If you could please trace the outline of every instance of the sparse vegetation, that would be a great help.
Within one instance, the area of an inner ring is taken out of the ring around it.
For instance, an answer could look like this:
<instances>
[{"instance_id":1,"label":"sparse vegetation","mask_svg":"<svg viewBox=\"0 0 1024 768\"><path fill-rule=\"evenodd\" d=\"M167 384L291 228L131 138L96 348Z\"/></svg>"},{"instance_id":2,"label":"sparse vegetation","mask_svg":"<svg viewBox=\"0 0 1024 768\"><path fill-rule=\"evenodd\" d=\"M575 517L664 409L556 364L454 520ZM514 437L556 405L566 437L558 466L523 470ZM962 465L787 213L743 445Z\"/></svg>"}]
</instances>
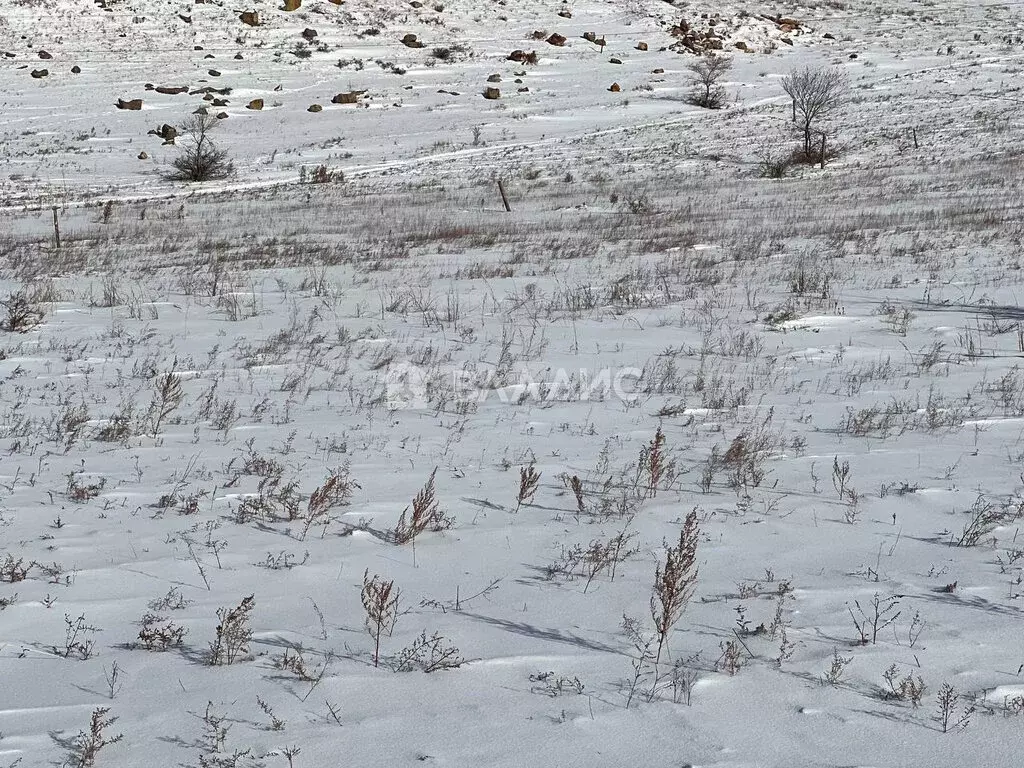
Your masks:
<instances>
[{"instance_id":1,"label":"sparse vegetation","mask_svg":"<svg viewBox=\"0 0 1024 768\"><path fill-rule=\"evenodd\" d=\"M485 763L497 744L527 766L582 755L642 754L656 764L719 758L745 765L808 751L793 736L822 725L814 756L821 764L884 763L913 745L925 763L1012 741L1024 704L1013 644L1023 598L1024 320L1012 84L1020 41L1003 39L1012 14L1001 6L959 6L947 29L978 29L979 39L920 54L936 24L900 9L707 9L679 14L628 3L624 15L562 4L540 14L534 43L523 26L537 8L303 2L235 8L220 4L86 3L55 27L53 4L20 1L3 17L11 44L0 196L0 426L0 610L4 623L4 684L27 694L4 714L0 764L139 762L207 768L307 768L342 743L341 761ZM201 107L239 172L202 184L168 182L172 158L196 148L179 117ZM786 136L793 107L779 82L818 51L848 82L825 108L796 109L799 148ZM141 62L109 72L81 53L112 48L130 59L141 40L159 41ZM112 76L123 111L95 89ZM85 724L97 703L117 708L98 715L99 734ZM842 154L825 174L800 165ZM168 57L185 56L200 68L188 77ZM47 77L28 64L52 47ZM693 750L691 724L714 739ZM669 739L647 738L668 722L678 724Z\"/></svg>"}]
</instances>

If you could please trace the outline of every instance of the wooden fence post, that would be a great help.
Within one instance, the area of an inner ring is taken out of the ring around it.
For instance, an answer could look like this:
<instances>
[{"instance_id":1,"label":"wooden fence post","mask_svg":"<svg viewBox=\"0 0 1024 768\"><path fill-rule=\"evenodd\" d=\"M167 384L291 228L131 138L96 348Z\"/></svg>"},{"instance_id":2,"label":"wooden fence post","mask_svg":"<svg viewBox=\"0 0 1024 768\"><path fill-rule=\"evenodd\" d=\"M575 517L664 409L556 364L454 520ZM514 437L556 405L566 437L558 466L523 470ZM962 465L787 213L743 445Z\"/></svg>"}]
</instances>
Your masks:
<instances>
[{"instance_id":1,"label":"wooden fence post","mask_svg":"<svg viewBox=\"0 0 1024 768\"><path fill-rule=\"evenodd\" d=\"M501 196L504 207L506 212L511 212L512 210L504 187L502 179L499 177L497 180L497 184L499 192Z\"/></svg>"},{"instance_id":2,"label":"wooden fence post","mask_svg":"<svg viewBox=\"0 0 1024 768\"><path fill-rule=\"evenodd\" d=\"M55 243L55 247L58 252L61 248L61 238L58 217L58 209L55 205L52 210Z\"/></svg>"}]
</instances>

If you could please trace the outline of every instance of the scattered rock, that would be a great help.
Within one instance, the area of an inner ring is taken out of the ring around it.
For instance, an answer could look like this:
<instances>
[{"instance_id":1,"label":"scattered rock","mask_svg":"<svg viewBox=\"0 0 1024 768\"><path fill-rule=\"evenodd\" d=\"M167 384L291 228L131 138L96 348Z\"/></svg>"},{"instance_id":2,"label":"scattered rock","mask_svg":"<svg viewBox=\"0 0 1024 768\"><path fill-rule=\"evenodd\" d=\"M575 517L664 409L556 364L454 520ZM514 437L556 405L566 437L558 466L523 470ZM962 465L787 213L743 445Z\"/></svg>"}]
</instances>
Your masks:
<instances>
[{"instance_id":1,"label":"scattered rock","mask_svg":"<svg viewBox=\"0 0 1024 768\"><path fill-rule=\"evenodd\" d=\"M331 100L333 104L354 104L358 103L359 97L366 91L352 91L350 92L344 92L336 94Z\"/></svg>"},{"instance_id":2,"label":"scattered rock","mask_svg":"<svg viewBox=\"0 0 1024 768\"><path fill-rule=\"evenodd\" d=\"M260 24L259 16L257 11L245 11L240 14L240 19L243 23L253 27L261 25Z\"/></svg>"},{"instance_id":3,"label":"scattered rock","mask_svg":"<svg viewBox=\"0 0 1024 768\"><path fill-rule=\"evenodd\" d=\"M264 105L264 100L261 98L251 100L247 105L246 108L250 110L259 111L263 109Z\"/></svg>"},{"instance_id":4,"label":"scattered rock","mask_svg":"<svg viewBox=\"0 0 1024 768\"><path fill-rule=\"evenodd\" d=\"M199 107L191 114L197 115L204 116L209 114L207 109L204 107Z\"/></svg>"},{"instance_id":5,"label":"scattered rock","mask_svg":"<svg viewBox=\"0 0 1024 768\"><path fill-rule=\"evenodd\" d=\"M533 39L540 40L544 40L547 36L547 31L535 30L532 35Z\"/></svg>"},{"instance_id":6,"label":"scattered rock","mask_svg":"<svg viewBox=\"0 0 1024 768\"><path fill-rule=\"evenodd\" d=\"M563 8L558 13L559 16L563 18L570 19L572 18L572 13L570 10Z\"/></svg>"},{"instance_id":7,"label":"scattered rock","mask_svg":"<svg viewBox=\"0 0 1024 768\"><path fill-rule=\"evenodd\" d=\"M317 38L318 34L316 30L311 28L305 28L302 33L302 37L308 41L312 41Z\"/></svg>"},{"instance_id":8,"label":"scattered rock","mask_svg":"<svg viewBox=\"0 0 1024 768\"><path fill-rule=\"evenodd\" d=\"M829 33L825 33L823 36L824 39L835 40L835 38L833 34Z\"/></svg>"},{"instance_id":9,"label":"scattered rock","mask_svg":"<svg viewBox=\"0 0 1024 768\"><path fill-rule=\"evenodd\" d=\"M222 107L226 106L230 103L228 99L220 98L214 98L212 101L212 107Z\"/></svg>"},{"instance_id":10,"label":"scattered rock","mask_svg":"<svg viewBox=\"0 0 1024 768\"><path fill-rule=\"evenodd\" d=\"M609 59L609 63L614 64L620 65L623 63L620 59L616 57L613 57Z\"/></svg>"},{"instance_id":11,"label":"scattered rock","mask_svg":"<svg viewBox=\"0 0 1024 768\"><path fill-rule=\"evenodd\" d=\"M243 60L243 56L241 52L234 54L234 59L237 60Z\"/></svg>"},{"instance_id":12,"label":"scattered rock","mask_svg":"<svg viewBox=\"0 0 1024 768\"><path fill-rule=\"evenodd\" d=\"M191 24L192 22L192 18L191 16L187 16L179 13L179 17L183 22L187 24Z\"/></svg>"},{"instance_id":13,"label":"scattered rock","mask_svg":"<svg viewBox=\"0 0 1024 768\"><path fill-rule=\"evenodd\" d=\"M636 50L641 51L648 51L648 43L642 41L637 43Z\"/></svg>"},{"instance_id":14,"label":"scattered rock","mask_svg":"<svg viewBox=\"0 0 1024 768\"><path fill-rule=\"evenodd\" d=\"M783 43L792 46L793 44L792 40L787 37L783 37L779 40Z\"/></svg>"},{"instance_id":15,"label":"scattered rock","mask_svg":"<svg viewBox=\"0 0 1024 768\"><path fill-rule=\"evenodd\" d=\"M71 68L71 73L76 74L80 74L82 71L80 66L76 65Z\"/></svg>"},{"instance_id":16,"label":"scattered rock","mask_svg":"<svg viewBox=\"0 0 1024 768\"><path fill-rule=\"evenodd\" d=\"M588 31L583 33L582 38L590 42L595 42L597 38L596 33Z\"/></svg>"},{"instance_id":17,"label":"scattered rock","mask_svg":"<svg viewBox=\"0 0 1024 768\"><path fill-rule=\"evenodd\" d=\"M410 48L423 48L424 44L418 40L416 35L412 33L406 33L401 40L402 44L403 44Z\"/></svg>"},{"instance_id":18,"label":"scattered rock","mask_svg":"<svg viewBox=\"0 0 1024 768\"><path fill-rule=\"evenodd\" d=\"M714 29L718 20L713 18L708 20L708 29L702 30L693 28L688 22L682 20L676 25L670 28L669 33L674 37L679 41L669 46L669 50L685 53L703 54L710 50L722 50L724 46L722 38ZM701 17L707 17L704 13Z\"/></svg>"},{"instance_id":19,"label":"scattered rock","mask_svg":"<svg viewBox=\"0 0 1024 768\"><path fill-rule=\"evenodd\" d=\"M42 69L38 70L32 70L30 74L33 78L37 79L41 79L49 75L48 69Z\"/></svg>"},{"instance_id":20,"label":"scattered rock","mask_svg":"<svg viewBox=\"0 0 1024 768\"><path fill-rule=\"evenodd\" d=\"M283 10L290 12L297 10L301 7L301 0L283 0Z\"/></svg>"},{"instance_id":21,"label":"scattered rock","mask_svg":"<svg viewBox=\"0 0 1024 768\"><path fill-rule=\"evenodd\" d=\"M149 130L148 135L154 135L164 140L165 143L173 143L178 134L177 130L175 127L168 124L163 124L155 129Z\"/></svg>"},{"instance_id":22,"label":"scattered rock","mask_svg":"<svg viewBox=\"0 0 1024 768\"><path fill-rule=\"evenodd\" d=\"M140 160L145 160L149 159L149 158L148 154L144 151L143 151L139 153L138 158Z\"/></svg>"},{"instance_id":23,"label":"scattered rock","mask_svg":"<svg viewBox=\"0 0 1024 768\"><path fill-rule=\"evenodd\" d=\"M153 90L160 94L169 95L187 94L189 90L187 86L156 86Z\"/></svg>"},{"instance_id":24,"label":"scattered rock","mask_svg":"<svg viewBox=\"0 0 1024 768\"><path fill-rule=\"evenodd\" d=\"M485 99L494 100L500 99L501 95L500 93L500 89L493 87L486 87L483 95Z\"/></svg>"},{"instance_id":25,"label":"scattered rock","mask_svg":"<svg viewBox=\"0 0 1024 768\"><path fill-rule=\"evenodd\" d=\"M311 104L307 109L308 112L314 113L318 113L322 111L323 107L319 104Z\"/></svg>"},{"instance_id":26,"label":"scattered rock","mask_svg":"<svg viewBox=\"0 0 1024 768\"><path fill-rule=\"evenodd\" d=\"M124 110L138 111L142 109L143 103L142 99L137 99L128 100L118 99L115 106L119 109Z\"/></svg>"},{"instance_id":27,"label":"scattered rock","mask_svg":"<svg viewBox=\"0 0 1024 768\"><path fill-rule=\"evenodd\" d=\"M209 71L208 69L208 74L213 77L218 77L222 74L221 73L220 71L214 69L210 69Z\"/></svg>"},{"instance_id":28,"label":"scattered rock","mask_svg":"<svg viewBox=\"0 0 1024 768\"><path fill-rule=\"evenodd\" d=\"M537 64L539 60L539 58L535 50L528 53L518 49L511 52L507 58L518 63Z\"/></svg>"},{"instance_id":29,"label":"scattered rock","mask_svg":"<svg viewBox=\"0 0 1024 768\"><path fill-rule=\"evenodd\" d=\"M558 33L553 33L547 38L546 42L554 46L564 46L568 38Z\"/></svg>"},{"instance_id":30,"label":"scattered rock","mask_svg":"<svg viewBox=\"0 0 1024 768\"><path fill-rule=\"evenodd\" d=\"M852 53L849 55L849 59L853 60L858 58L858 54L856 53Z\"/></svg>"},{"instance_id":31,"label":"scattered rock","mask_svg":"<svg viewBox=\"0 0 1024 768\"><path fill-rule=\"evenodd\" d=\"M226 119L230 116L225 112L221 112L216 115L217 119L221 120Z\"/></svg>"},{"instance_id":32,"label":"scattered rock","mask_svg":"<svg viewBox=\"0 0 1024 768\"><path fill-rule=\"evenodd\" d=\"M412 0L412 2L410 2L410 6L414 8L418 9L423 7L423 3L418 0Z\"/></svg>"},{"instance_id":33,"label":"scattered rock","mask_svg":"<svg viewBox=\"0 0 1024 768\"><path fill-rule=\"evenodd\" d=\"M49 60L53 58L51 54L44 50L40 50L38 53L38 59Z\"/></svg>"},{"instance_id":34,"label":"scattered rock","mask_svg":"<svg viewBox=\"0 0 1024 768\"><path fill-rule=\"evenodd\" d=\"M611 92L613 92L617 93L621 91L621 87L618 83L614 83L607 89Z\"/></svg>"},{"instance_id":35,"label":"scattered rock","mask_svg":"<svg viewBox=\"0 0 1024 768\"><path fill-rule=\"evenodd\" d=\"M653 70L652 69L652 74L664 74L665 69L661 68L657 68Z\"/></svg>"},{"instance_id":36,"label":"scattered rock","mask_svg":"<svg viewBox=\"0 0 1024 768\"><path fill-rule=\"evenodd\" d=\"M520 87L522 88L518 88L518 92L520 93L529 92L529 88L527 87Z\"/></svg>"},{"instance_id":37,"label":"scattered rock","mask_svg":"<svg viewBox=\"0 0 1024 768\"><path fill-rule=\"evenodd\" d=\"M204 59L215 59L215 56L212 54L206 54L204 57Z\"/></svg>"},{"instance_id":38,"label":"scattered rock","mask_svg":"<svg viewBox=\"0 0 1024 768\"><path fill-rule=\"evenodd\" d=\"M496 73L491 75L487 78L487 82L492 83L500 83L502 79L500 75Z\"/></svg>"},{"instance_id":39,"label":"scattered rock","mask_svg":"<svg viewBox=\"0 0 1024 768\"><path fill-rule=\"evenodd\" d=\"M736 41L733 46L740 51L749 52L750 50L746 43L743 41Z\"/></svg>"}]
</instances>

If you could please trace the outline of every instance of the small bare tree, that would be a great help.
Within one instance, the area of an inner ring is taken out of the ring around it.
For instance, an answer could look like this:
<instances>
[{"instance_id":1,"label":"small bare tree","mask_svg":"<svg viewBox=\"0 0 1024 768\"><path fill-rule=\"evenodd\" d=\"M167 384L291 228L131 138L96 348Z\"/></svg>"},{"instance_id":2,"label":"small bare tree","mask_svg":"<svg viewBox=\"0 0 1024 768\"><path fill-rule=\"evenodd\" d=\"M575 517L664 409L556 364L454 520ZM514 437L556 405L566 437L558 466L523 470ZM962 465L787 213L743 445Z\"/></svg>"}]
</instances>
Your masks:
<instances>
[{"instance_id":1,"label":"small bare tree","mask_svg":"<svg viewBox=\"0 0 1024 768\"><path fill-rule=\"evenodd\" d=\"M234 172L234 167L226 150L218 146L209 135L219 124L219 119L213 116L200 114L191 116L183 125L183 132L189 136L189 143L184 146L179 156L172 161L172 169L168 176L172 181L201 182L226 178Z\"/></svg>"},{"instance_id":2,"label":"small bare tree","mask_svg":"<svg viewBox=\"0 0 1024 768\"><path fill-rule=\"evenodd\" d=\"M818 68L807 66L801 69L795 69L782 79L782 87L792 100L793 119L801 128L804 138L803 150L805 155L811 155L814 126L827 117L839 107L845 98L848 82L845 72L836 67Z\"/></svg>"},{"instance_id":3,"label":"small bare tree","mask_svg":"<svg viewBox=\"0 0 1024 768\"><path fill-rule=\"evenodd\" d=\"M718 84L733 66L731 57L719 56L709 53L687 65L691 84L694 86L688 98L690 103L708 109L719 109L724 105L726 96L725 88Z\"/></svg>"}]
</instances>

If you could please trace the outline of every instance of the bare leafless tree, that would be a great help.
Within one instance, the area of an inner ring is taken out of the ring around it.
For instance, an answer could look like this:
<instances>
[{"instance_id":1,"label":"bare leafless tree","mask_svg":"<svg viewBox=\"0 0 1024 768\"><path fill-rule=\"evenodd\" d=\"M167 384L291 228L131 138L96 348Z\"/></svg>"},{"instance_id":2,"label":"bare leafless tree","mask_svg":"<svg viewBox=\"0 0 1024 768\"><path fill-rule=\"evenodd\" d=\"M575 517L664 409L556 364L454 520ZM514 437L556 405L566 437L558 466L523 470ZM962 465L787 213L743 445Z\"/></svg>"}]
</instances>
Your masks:
<instances>
[{"instance_id":1,"label":"bare leafless tree","mask_svg":"<svg viewBox=\"0 0 1024 768\"><path fill-rule=\"evenodd\" d=\"M718 56L710 53L702 56L697 60L687 65L687 69L690 73L690 81L694 87L689 96L690 103L707 109L719 109L724 105L726 94L725 90L719 83L732 67L732 59L724 56Z\"/></svg>"},{"instance_id":2,"label":"bare leafless tree","mask_svg":"<svg viewBox=\"0 0 1024 768\"><path fill-rule=\"evenodd\" d=\"M804 138L804 154L811 154L812 137L815 125L827 117L841 105L847 92L848 82L845 72L835 67L818 68L808 66L794 70L782 80L783 89L792 99L793 120L801 127Z\"/></svg>"},{"instance_id":3,"label":"bare leafless tree","mask_svg":"<svg viewBox=\"0 0 1024 768\"><path fill-rule=\"evenodd\" d=\"M188 137L188 142L183 148L179 156L172 161L172 169L169 175L170 180L193 182L198 182L222 179L231 175L235 169L226 150L216 145L210 135L219 123L218 118L201 114L190 117L183 125L183 131Z\"/></svg>"}]
</instances>

